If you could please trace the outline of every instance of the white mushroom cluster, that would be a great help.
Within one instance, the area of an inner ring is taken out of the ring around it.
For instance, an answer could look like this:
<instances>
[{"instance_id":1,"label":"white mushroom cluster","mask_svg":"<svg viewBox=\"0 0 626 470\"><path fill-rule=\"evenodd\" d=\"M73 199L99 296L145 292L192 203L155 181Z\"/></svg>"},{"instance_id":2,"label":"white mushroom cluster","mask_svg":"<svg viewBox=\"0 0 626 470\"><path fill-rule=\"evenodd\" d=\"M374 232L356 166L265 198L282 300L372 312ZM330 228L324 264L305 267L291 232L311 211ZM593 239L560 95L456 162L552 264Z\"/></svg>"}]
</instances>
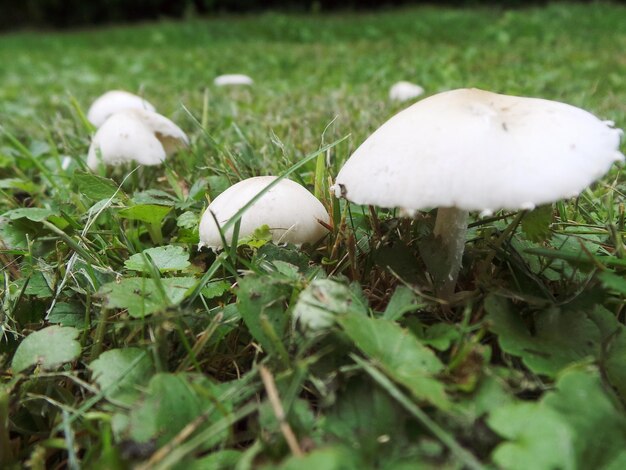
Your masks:
<instances>
[{"instance_id":1,"label":"white mushroom cluster","mask_svg":"<svg viewBox=\"0 0 626 470\"><path fill-rule=\"evenodd\" d=\"M434 95L415 104L394 116L371 135L353 154L338 174L334 188L335 195L356 203L402 209L409 214L419 210L439 208L434 234L439 239L450 262L450 269L440 281L442 294L454 289L463 251L468 210L489 213L502 209L531 209L537 205L575 196L607 172L613 163L625 160L619 150L621 131L612 127L612 123L600 120L589 112L567 104L543 99L508 96L475 89L460 89Z\"/></svg>"},{"instance_id":2,"label":"white mushroom cluster","mask_svg":"<svg viewBox=\"0 0 626 470\"><path fill-rule=\"evenodd\" d=\"M321 223L329 224L329 216L323 205L305 188L292 180L282 179L268 190L245 211L240 221L239 237L246 237L252 235L256 229L264 225L268 226L274 242L300 245L304 243L316 243L328 232ZM261 176L246 179L235 184L215 198L204 213L199 226L200 247L205 246L215 250L224 247L220 233L221 228L241 209L276 180L276 176ZM230 242L234 229L230 227L222 233L226 241Z\"/></svg>"},{"instance_id":3,"label":"white mushroom cluster","mask_svg":"<svg viewBox=\"0 0 626 470\"><path fill-rule=\"evenodd\" d=\"M170 120L156 112L154 106L136 95L121 91L111 91L104 94L93 103L88 112L88 119L99 128L93 137L88 153L87 164L90 169L96 170L100 164L114 166L133 161L143 165L157 165L163 162L165 158L188 144L188 138L184 132Z\"/></svg>"}]
</instances>

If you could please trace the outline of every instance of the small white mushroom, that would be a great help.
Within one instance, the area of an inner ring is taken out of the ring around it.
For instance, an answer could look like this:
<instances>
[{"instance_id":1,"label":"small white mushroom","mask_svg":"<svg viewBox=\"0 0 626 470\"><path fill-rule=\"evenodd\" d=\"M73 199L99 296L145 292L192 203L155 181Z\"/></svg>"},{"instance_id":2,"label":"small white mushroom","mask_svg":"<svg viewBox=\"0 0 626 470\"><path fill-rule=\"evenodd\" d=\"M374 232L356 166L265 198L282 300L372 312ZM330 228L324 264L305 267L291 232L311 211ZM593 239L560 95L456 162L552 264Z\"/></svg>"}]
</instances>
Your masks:
<instances>
[{"instance_id":1,"label":"small white mushroom","mask_svg":"<svg viewBox=\"0 0 626 470\"><path fill-rule=\"evenodd\" d=\"M217 86L240 85L251 85L254 83L252 78L246 75L242 74L227 74L218 76L214 80L214 84Z\"/></svg>"},{"instance_id":2,"label":"small white mushroom","mask_svg":"<svg viewBox=\"0 0 626 470\"><path fill-rule=\"evenodd\" d=\"M389 92L389 96L390 100L395 101L402 102L410 100L416 98L420 96L424 93L424 89L420 86L416 84L406 81L400 81L391 86Z\"/></svg>"},{"instance_id":3,"label":"small white mushroom","mask_svg":"<svg viewBox=\"0 0 626 470\"><path fill-rule=\"evenodd\" d=\"M324 207L308 190L296 182L287 179L283 179L262 195L243 215L240 222L239 237L251 236L256 229L264 225L269 226L273 241L277 243L292 243L297 245L318 242L327 232L320 222L329 224L329 216ZM202 217L199 228L200 242L199 247L206 246L212 249L218 249L224 247L216 221L222 227L243 207L277 178L273 176L262 176L246 179L235 184L219 195L208 207ZM225 241L230 242L233 231L232 226L224 232Z\"/></svg>"},{"instance_id":4,"label":"small white mushroom","mask_svg":"<svg viewBox=\"0 0 626 470\"><path fill-rule=\"evenodd\" d=\"M112 114L97 131L93 138L89 149L87 163L88 167L93 170L97 169L100 163L107 165L119 165L131 161L144 165L158 165L177 150L188 144L188 139L184 132L170 120L157 113L138 109L131 109Z\"/></svg>"},{"instance_id":5,"label":"small white mushroom","mask_svg":"<svg viewBox=\"0 0 626 470\"><path fill-rule=\"evenodd\" d=\"M440 294L445 297L454 291L464 246L468 211L475 210L487 214L500 209L526 209L577 194L608 171L614 162L625 160L619 149L621 132L582 109L563 103L541 99L502 95L475 89L460 89L434 95L415 104L394 116L373 133L353 154L338 174L334 190L337 197L342 196L355 203L402 208L408 212L439 207L434 233L450 263L448 273L442 276Z\"/></svg>"},{"instance_id":6,"label":"small white mushroom","mask_svg":"<svg viewBox=\"0 0 626 470\"><path fill-rule=\"evenodd\" d=\"M108 117L115 113L129 109L140 109L154 112L155 108L151 103L140 97L129 92L117 90L112 90L102 95L93 102L88 111L87 118L94 126L99 127L106 121Z\"/></svg>"}]
</instances>

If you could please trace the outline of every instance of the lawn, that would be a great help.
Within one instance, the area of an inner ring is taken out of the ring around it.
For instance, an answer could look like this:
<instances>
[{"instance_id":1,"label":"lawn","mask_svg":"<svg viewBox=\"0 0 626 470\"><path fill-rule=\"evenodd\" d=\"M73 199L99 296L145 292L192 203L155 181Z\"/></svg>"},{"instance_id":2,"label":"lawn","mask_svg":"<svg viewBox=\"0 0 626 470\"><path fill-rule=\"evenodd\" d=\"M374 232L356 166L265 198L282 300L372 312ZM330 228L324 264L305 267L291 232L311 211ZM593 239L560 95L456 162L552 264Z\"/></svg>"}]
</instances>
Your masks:
<instances>
[{"instance_id":1,"label":"lawn","mask_svg":"<svg viewBox=\"0 0 626 470\"><path fill-rule=\"evenodd\" d=\"M422 7L360 14L229 16L65 32L18 32L0 36L0 367L0 464L1 468L204 469L401 469L405 468L626 469L626 381L624 176L618 165L581 196L522 214L504 212L483 218L473 213L456 297L450 305L436 299L417 246L431 230L434 211L407 220L394 210L369 209L332 198L328 189L344 162L363 140L405 105L389 101L388 88L399 79L417 82L430 94L465 86L567 102L626 128L626 5L604 4L561 4L514 10ZM229 186L249 176L282 174L291 169L289 177L312 190L332 215L332 232L316 247L269 244L262 232L221 253L198 249L198 220L209 202ZM111 88L140 93L190 135L190 146L160 166L90 173L84 165L92 131L84 116L92 100ZM246 73L256 80L252 87L215 87L212 79L223 73ZM295 318L328 317L322 328L310 330Z\"/></svg>"}]
</instances>

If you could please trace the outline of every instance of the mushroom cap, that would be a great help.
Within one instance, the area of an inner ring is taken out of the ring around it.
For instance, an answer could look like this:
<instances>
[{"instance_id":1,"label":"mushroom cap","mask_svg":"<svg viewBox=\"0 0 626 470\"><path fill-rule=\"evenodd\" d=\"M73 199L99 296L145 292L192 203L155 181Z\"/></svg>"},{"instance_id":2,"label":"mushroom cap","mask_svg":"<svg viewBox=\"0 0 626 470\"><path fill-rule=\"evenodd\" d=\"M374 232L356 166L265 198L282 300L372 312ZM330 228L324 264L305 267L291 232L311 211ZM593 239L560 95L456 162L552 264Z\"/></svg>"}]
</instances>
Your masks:
<instances>
[{"instance_id":1,"label":"mushroom cap","mask_svg":"<svg viewBox=\"0 0 626 470\"><path fill-rule=\"evenodd\" d=\"M338 174L333 189L337 197L342 196L355 203L402 208L408 212L437 207L456 207L460 209L490 212L500 209L530 209L537 205L575 196L606 172L615 161L623 161L624 157L618 150L622 130L612 128L612 123L600 120L588 112L570 105L549 100L502 95L476 89L459 89L438 94L420 101L392 117L369 137L353 154Z\"/></svg>"},{"instance_id":2,"label":"mushroom cap","mask_svg":"<svg viewBox=\"0 0 626 470\"><path fill-rule=\"evenodd\" d=\"M90 145L87 161L88 167L93 170L97 169L101 157L103 163L107 165L119 165L131 161L135 161L143 165L158 165L179 148L188 144L188 139L184 132L170 120L154 112L138 109L129 109L111 115L95 134Z\"/></svg>"},{"instance_id":3,"label":"mushroom cap","mask_svg":"<svg viewBox=\"0 0 626 470\"><path fill-rule=\"evenodd\" d=\"M90 107L87 114L87 118L94 126L99 127L106 121L108 117L115 113L128 109L142 109L154 112L155 108L151 103L140 97L129 92L118 90L113 90L103 94L94 101Z\"/></svg>"},{"instance_id":4,"label":"mushroom cap","mask_svg":"<svg viewBox=\"0 0 626 470\"><path fill-rule=\"evenodd\" d=\"M390 100L400 102L410 100L420 96L424 93L424 89L420 86L416 84L406 81L400 81L391 86L389 92L389 96Z\"/></svg>"},{"instance_id":5,"label":"mushroom cap","mask_svg":"<svg viewBox=\"0 0 626 470\"><path fill-rule=\"evenodd\" d=\"M254 83L252 78L246 75L242 74L227 74L218 76L214 79L214 83L216 86L239 85L251 85Z\"/></svg>"},{"instance_id":6,"label":"mushroom cap","mask_svg":"<svg viewBox=\"0 0 626 470\"><path fill-rule=\"evenodd\" d=\"M269 226L273 242L300 244L313 243L319 240L327 233L325 229L318 221L329 223L329 216L323 205L305 188L296 182L283 178L281 181L261 196L242 216L240 225L239 236L244 237L252 235L256 229L264 225ZM215 250L223 246L219 231L212 214L222 226L255 196L276 179L276 176L260 176L243 180L230 187L214 199L202 216L199 227L200 247L205 246ZM227 241L231 239L233 231L232 226L224 234Z\"/></svg>"}]
</instances>

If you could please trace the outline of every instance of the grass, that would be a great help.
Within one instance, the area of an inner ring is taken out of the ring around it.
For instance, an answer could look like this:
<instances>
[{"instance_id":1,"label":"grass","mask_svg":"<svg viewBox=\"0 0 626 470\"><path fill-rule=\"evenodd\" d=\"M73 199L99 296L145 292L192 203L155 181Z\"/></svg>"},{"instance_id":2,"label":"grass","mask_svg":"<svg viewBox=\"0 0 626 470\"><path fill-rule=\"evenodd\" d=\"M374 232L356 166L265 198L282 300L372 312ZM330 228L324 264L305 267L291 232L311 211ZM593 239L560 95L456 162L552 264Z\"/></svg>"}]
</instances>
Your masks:
<instances>
[{"instance_id":1,"label":"grass","mask_svg":"<svg viewBox=\"0 0 626 470\"><path fill-rule=\"evenodd\" d=\"M506 232L515 214L472 220L456 302L447 307L435 299L416 246L430 230L432 213L410 221L384 209L374 212L331 199L326 188L355 147L403 105L388 102L387 90L394 81L408 78L430 93L467 86L568 102L626 128L626 7L601 3L591 5L563 4L518 10L418 8L376 13L296 16L273 13L57 33L18 32L0 37L0 259L4 267L0 281L0 462L3 468L296 468L622 468L626 455L621 448L626 434L626 333L624 329L624 178L618 167L578 198L526 213L516 231ZM252 240L218 255L197 249L197 220L209 200L243 177L292 171L290 177L316 191L333 215L334 230L321 246L300 250ZM82 171L91 135L82 115L96 95L117 87L142 94L189 134L192 145L161 168L141 168L126 177L128 168L99 176ZM211 83L216 74L247 73L256 80L252 88L216 88ZM321 331L303 329L307 318L330 318ZM327 144L328 165L315 154Z\"/></svg>"}]
</instances>

